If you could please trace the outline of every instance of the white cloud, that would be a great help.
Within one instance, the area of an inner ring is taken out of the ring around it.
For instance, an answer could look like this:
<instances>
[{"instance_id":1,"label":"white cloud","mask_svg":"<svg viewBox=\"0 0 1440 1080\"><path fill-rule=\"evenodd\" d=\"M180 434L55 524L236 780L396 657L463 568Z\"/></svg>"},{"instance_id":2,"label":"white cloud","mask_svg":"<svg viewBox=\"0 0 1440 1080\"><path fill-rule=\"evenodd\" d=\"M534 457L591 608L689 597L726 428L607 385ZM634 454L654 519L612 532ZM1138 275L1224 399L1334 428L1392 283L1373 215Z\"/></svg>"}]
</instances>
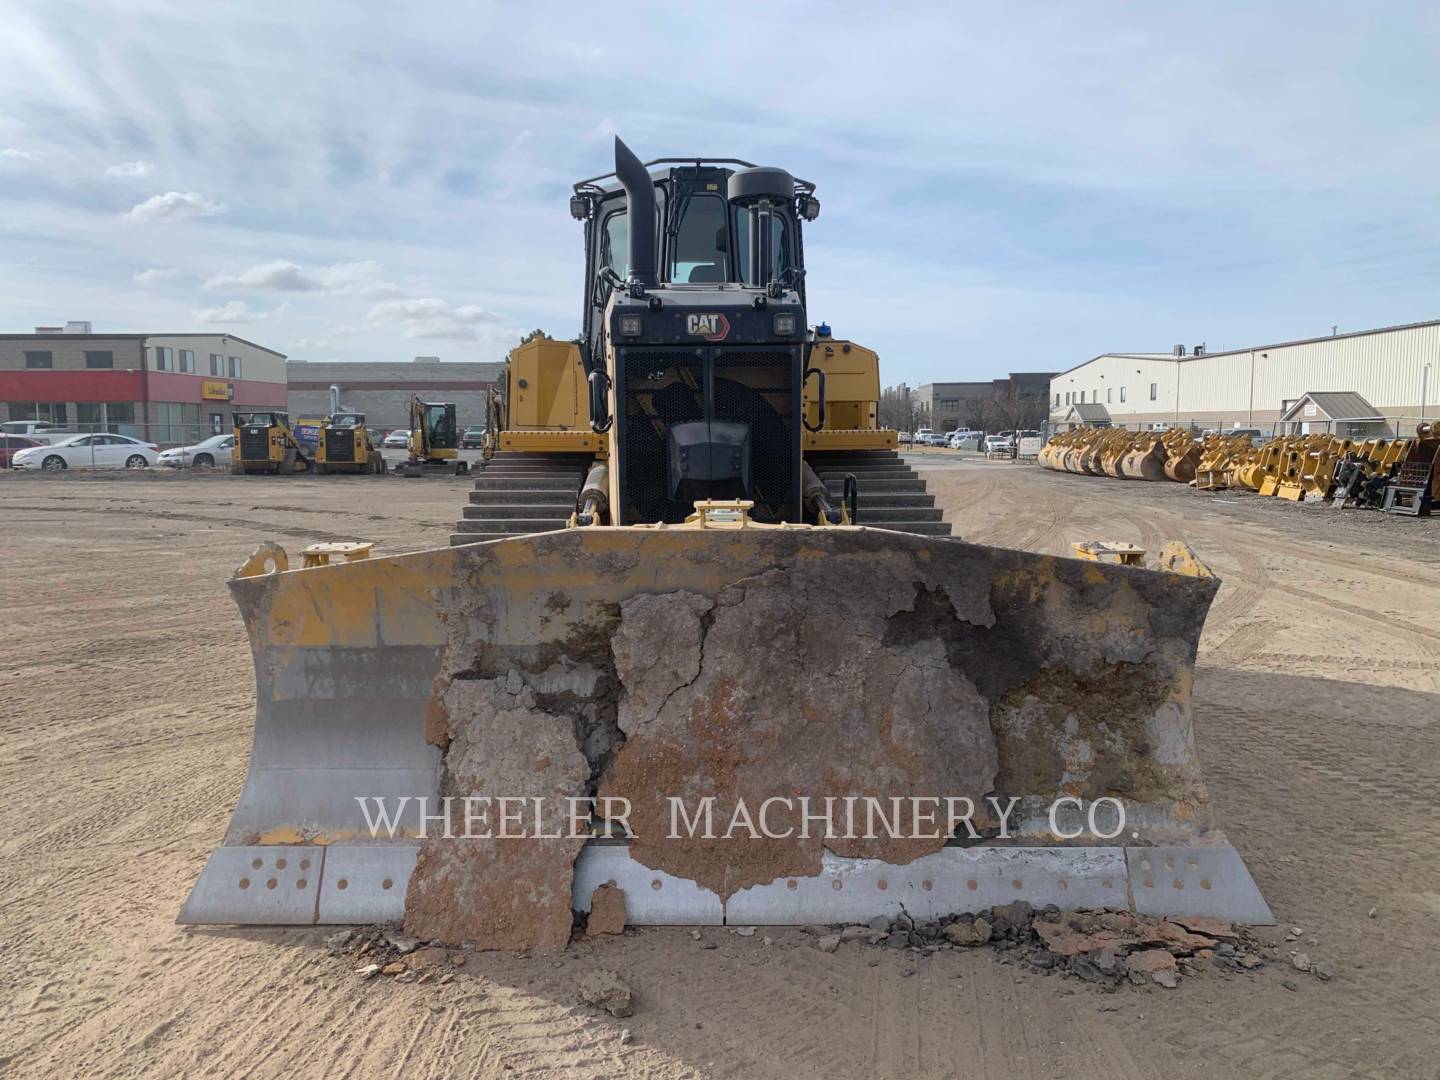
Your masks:
<instances>
[{"instance_id":1,"label":"white cloud","mask_svg":"<svg viewBox=\"0 0 1440 1080\"><path fill-rule=\"evenodd\" d=\"M6 148L0 151L0 158L33 163L37 163L41 160L40 156L29 151L16 148Z\"/></svg>"},{"instance_id":2,"label":"white cloud","mask_svg":"<svg viewBox=\"0 0 1440 1080\"><path fill-rule=\"evenodd\" d=\"M380 278L383 268L380 263L370 260L334 264L309 270L287 260L275 260L253 266L237 274L221 274L206 280L205 288L217 291L230 291L241 289L293 292L322 292L359 295L371 298L399 294L399 287Z\"/></svg>"},{"instance_id":3,"label":"white cloud","mask_svg":"<svg viewBox=\"0 0 1440 1080\"><path fill-rule=\"evenodd\" d=\"M375 304L366 315L367 321L377 325L393 325L399 327L406 337L466 341L479 340L479 327L494 328L502 322L500 316L476 305L452 306L443 299L433 298L397 299Z\"/></svg>"},{"instance_id":4,"label":"white cloud","mask_svg":"<svg viewBox=\"0 0 1440 1080\"><path fill-rule=\"evenodd\" d=\"M214 215L224 212L227 208L224 204L213 201L198 193L183 193L173 191L157 195L134 206L125 216L127 220L138 222L180 219Z\"/></svg>"},{"instance_id":5,"label":"white cloud","mask_svg":"<svg viewBox=\"0 0 1440 1080\"><path fill-rule=\"evenodd\" d=\"M197 311L194 316L198 322L208 324L241 324L258 322L282 311L283 305L272 312L260 311L251 308L243 301L231 300L220 307Z\"/></svg>"},{"instance_id":6,"label":"white cloud","mask_svg":"<svg viewBox=\"0 0 1440 1080\"><path fill-rule=\"evenodd\" d=\"M151 268L135 273L132 279L134 283L145 286L153 286L178 279L181 275L181 269L172 267L170 268Z\"/></svg>"},{"instance_id":7,"label":"white cloud","mask_svg":"<svg viewBox=\"0 0 1440 1080\"><path fill-rule=\"evenodd\" d=\"M154 163L144 160L133 161L120 163L107 167L104 172L105 177L124 178L143 178L152 175L155 170Z\"/></svg>"}]
</instances>

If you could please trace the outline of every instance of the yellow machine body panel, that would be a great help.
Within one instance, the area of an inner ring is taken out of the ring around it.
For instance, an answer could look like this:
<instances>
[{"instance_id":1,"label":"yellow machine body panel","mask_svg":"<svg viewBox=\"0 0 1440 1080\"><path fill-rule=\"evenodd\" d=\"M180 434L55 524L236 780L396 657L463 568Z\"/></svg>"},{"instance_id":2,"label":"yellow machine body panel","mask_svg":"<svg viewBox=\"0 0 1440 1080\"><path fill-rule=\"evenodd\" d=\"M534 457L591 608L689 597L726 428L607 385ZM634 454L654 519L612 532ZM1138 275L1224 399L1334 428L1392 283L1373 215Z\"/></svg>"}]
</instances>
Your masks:
<instances>
[{"instance_id":1,"label":"yellow machine body panel","mask_svg":"<svg viewBox=\"0 0 1440 1080\"><path fill-rule=\"evenodd\" d=\"M536 337L511 351L508 372L508 425L511 430L531 429L568 431L589 430L588 391L579 347L576 343Z\"/></svg>"}]
</instances>

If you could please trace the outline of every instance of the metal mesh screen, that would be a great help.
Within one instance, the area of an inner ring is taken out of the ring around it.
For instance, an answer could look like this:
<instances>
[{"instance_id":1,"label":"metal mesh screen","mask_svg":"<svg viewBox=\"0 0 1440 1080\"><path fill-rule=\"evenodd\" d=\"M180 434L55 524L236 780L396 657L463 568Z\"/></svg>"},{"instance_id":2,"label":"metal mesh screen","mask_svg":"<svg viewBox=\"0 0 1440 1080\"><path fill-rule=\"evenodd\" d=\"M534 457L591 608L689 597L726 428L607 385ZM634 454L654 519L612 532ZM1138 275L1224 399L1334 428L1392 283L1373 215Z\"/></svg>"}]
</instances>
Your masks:
<instances>
[{"instance_id":1,"label":"metal mesh screen","mask_svg":"<svg viewBox=\"0 0 1440 1080\"><path fill-rule=\"evenodd\" d=\"M791 393L792 367L799 362L790 349L737 350L713 349L713 420L746 422L751 428L751 463L755 505L753 515L756 520L774 522L788 519L798 483L791 451L795 408Z\"/></svg>"},{"instance_id":2,"label":"metal mesh screen","mask_svg":"<svg viewBox=\"0 0 1440 1080\"><path fill-rule=\"evenodd\" d=\"M693 509L692 505L668 498L667 432L669 425L704 420L704 355L701 349L669 349L661 350L626 350L621 360L624 423L623 450L625 520L632 523L681 522Z\"/></svg>"},{"instance_id":3,"label":"metal mesh screen","mask_svg":"<svg viewBox=\"0 0 1440 1080\"><path fill-rule=\"evenodd\" d=\"M355 458L355 438L353 430L347 429L340 429L328 428L324 430L326 457L327 461L342 462L353 462Z\"/></svg>"},{"instance_id":4,"label":"metal mesh screen","mask_svg":"<svg viewBox=\"0 0 1440 1080\"><path fill-rule=\"evenodd\" d=\"M268 433L264 428L257 432L253 432L247 429L242 429L240 440L241 458L247 461L267 460L269 455L269 440Z\"/></svg>"}]
</instances>

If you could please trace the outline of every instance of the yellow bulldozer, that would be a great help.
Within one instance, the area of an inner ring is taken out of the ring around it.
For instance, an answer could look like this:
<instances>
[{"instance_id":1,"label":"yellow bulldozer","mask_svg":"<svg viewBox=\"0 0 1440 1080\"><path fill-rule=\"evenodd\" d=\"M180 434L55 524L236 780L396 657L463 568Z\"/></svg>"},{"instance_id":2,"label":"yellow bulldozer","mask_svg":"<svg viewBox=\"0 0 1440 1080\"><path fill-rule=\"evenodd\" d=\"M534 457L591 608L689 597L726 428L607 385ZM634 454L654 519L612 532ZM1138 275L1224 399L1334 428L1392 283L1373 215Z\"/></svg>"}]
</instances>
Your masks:
<instances>
[{"instance_id":1,"label":"yellow bulldozer","mask_svg":"<svg viewBox=\"0 0 1440 1080\"><path fill-rule=\"evenodd\" d=\"M562 949L599 890L619 890L628 924L815 924L900 915L923 919L1011 902L1269 922L1270 912L1239 856L1214 822L1194 745L1190 690L1199 635L1218 584L1215 578L981 546L957 539L876 418L879 387L876 354L808 320L802 233L820 214L813 183L738 159L639 159L617 139L615 171L576 183L569 208L584 230L583 326L576 342L535 339L511 353L492 446L450 547L295 569L273 544L257 551L230 583L254 649L258 709L252 758L232 821L180 912L182 923L315 924L400 921L417 937L511 949Z\"/></svg>"}]
</instances>

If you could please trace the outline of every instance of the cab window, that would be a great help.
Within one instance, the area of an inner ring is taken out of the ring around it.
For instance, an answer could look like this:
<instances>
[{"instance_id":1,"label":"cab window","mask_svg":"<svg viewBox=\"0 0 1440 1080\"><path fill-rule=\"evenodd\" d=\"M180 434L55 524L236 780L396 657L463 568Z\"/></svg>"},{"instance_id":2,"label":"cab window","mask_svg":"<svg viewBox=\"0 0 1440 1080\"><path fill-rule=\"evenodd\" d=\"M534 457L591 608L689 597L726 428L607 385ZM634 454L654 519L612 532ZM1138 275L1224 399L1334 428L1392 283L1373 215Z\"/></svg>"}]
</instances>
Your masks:
<instances>
[{"instance_id":1,"label":"cab window","mask_svg":"<svg viewBox=\"0 0 1440 1080\"><path fill-rule=\"evenodd\" d=\"M628 277L628 224L625 211L615 211L605 220L602 232L600 259L601 264L608 267L622 279Z\"/></svg>"},{"instance_id":2,"label":"cab window","mask_svg":"<svg viewBox=\"0 0 1440 1080\"><path fill-rule=\"evenodd\" d=\"M675 283L719 283L727 280L728 240L725 202L718 195L692 194L684 204L681 219L673 240L668 269L668 280Z\"/></svg>"},{"instance_id":3,"label":"cab window","mask_svg":"<svg viewBox=\"0 0 1440 1080\"><path fill-rule=\"evenodd\" d=\"M783 213L772 213L771 240L772 264L770 270L771 280L782 279L792 264L789 222ZM735 211L735 229L738 263L741 278L746 285L756 286L750 263L750 217L755 211L738 207Z\"/></svg>"}]
</instances>

